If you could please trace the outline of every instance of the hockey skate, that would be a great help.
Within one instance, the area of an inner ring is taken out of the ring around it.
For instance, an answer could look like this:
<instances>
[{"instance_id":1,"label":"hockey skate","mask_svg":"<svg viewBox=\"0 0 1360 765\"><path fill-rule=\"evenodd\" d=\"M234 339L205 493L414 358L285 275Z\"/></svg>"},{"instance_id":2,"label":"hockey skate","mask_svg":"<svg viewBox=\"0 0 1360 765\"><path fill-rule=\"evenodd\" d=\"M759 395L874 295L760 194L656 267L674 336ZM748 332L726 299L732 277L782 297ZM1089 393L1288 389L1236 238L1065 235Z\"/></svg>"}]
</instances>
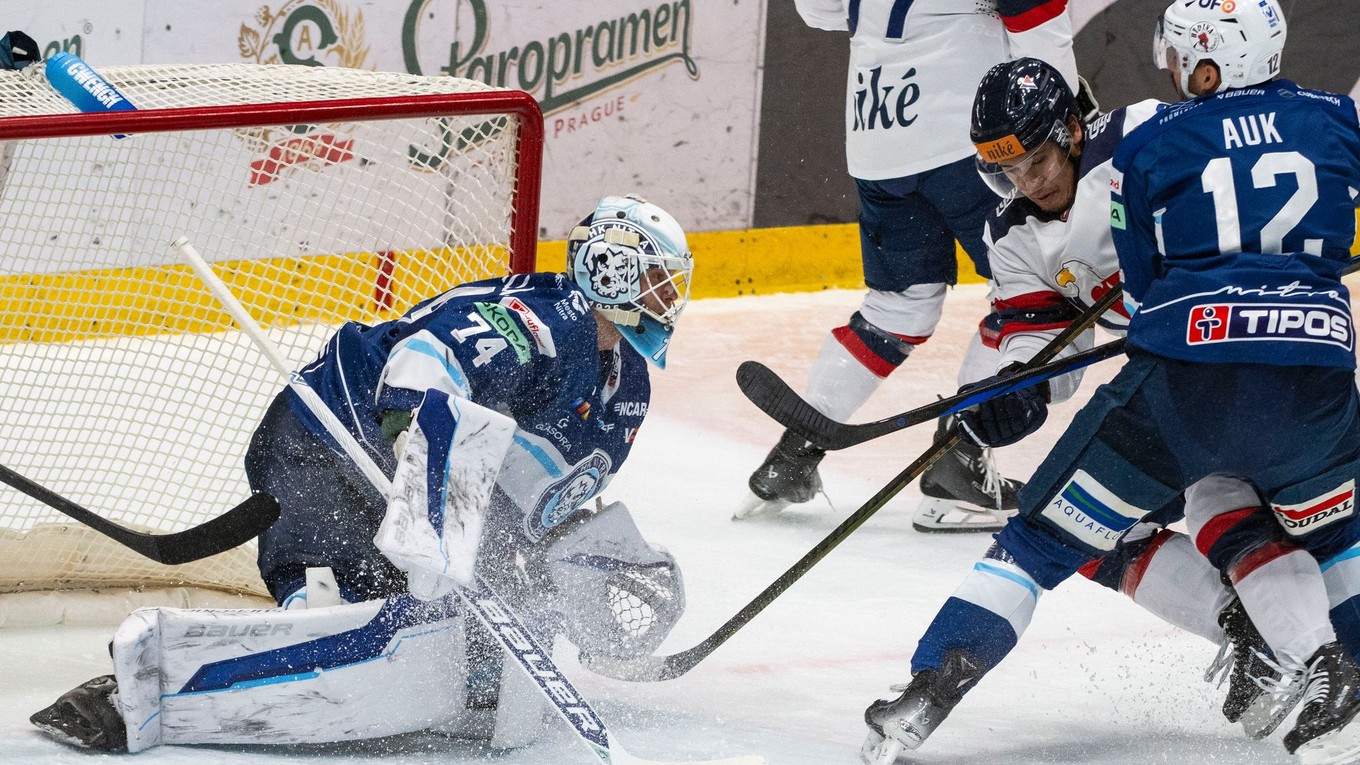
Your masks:
<instances>
[{"instance_id":1,"label":"hockey skate","mask_svg":"<svg viewBox=\"0 0 1360 765\"><path fill-rule=\"evenodd\" d=\"M865 765L893 765L904 749L915 750L928 738L961 699L964 692L982 676L982 667L962 650L948 652L942 669L920 671L906 687L895 686L891 689L903 691L896 699L876 701L866 709L865 718L869 730L861 750L861 757Z\"/></svg>"},{"instance_id":2,"label":"hockey skate","mask_svg":"<svg viewBox=\"0 0 1360 765\"><path fill-rule=\"evenodd\" d=\"M1204 678L1209 681L1222 670L1227 670L1228 691L1221 709L1228 722L1240 722L1246 735L1253 740L1259 740L1271 734L1284 720L1297 704L1304 691L1305 672L1287 668L1272 660L1269 648L1250 619L1240 601L1235 599L1217 618L1226 635L1219 654Z\"/></svg>"},{"instance_id":3,"label":"hockey skate","mask_svg":"<svg viewBox=\"0 0 1360 765\"><path fill-rule=\"evenodd\" d=\"M963 439L956 447L936 460L921 477L920 487L924 497L913 519L913 527L920 532L987 532L999 530L1018 508L1018 494L1023 482L1002 478L998 473L990 451ZM937 442L943 438L954 418L941 418L936 435Z\"/></svg>"},{"instance_id":4,"label":"hockey skate","mask_svg":"<svg viewBox=\"0 0 1360 765\"><path fill-rule=\"evenodd\" d=\"M825 455L825 451L814 446L801 437L786 431L764 461L748 479L750 492L734 513L733 520L738 520L777 513L789 505L809 502L823 487L816 468Z\"/></svg>"},{"instance_id":5,"label":"hockey skate","mask_svg":"<svg viewBox=\"0 0 1360 765\"><path fill-rule=\"evenodd\" d=\"M1320 647L1308 663L1307 684L1303 702L1295 726L1284 738L1284 745L1291 754L1297 754L1304 765L1338 765L1356 762L1360 755L1360 726L1350 726L1360 708L1360 670L1337 641Z\"/></svg>"},{"instance_id":6,"label":"hockey skate","mask_svg":"<svg viewBox=\"0 0 1360 765\"><path fill-rule=\"evenodd\" d=\"M104 675L92 679L61 696L50 706L31 715L30 722L56 739L75 746L102 751L124 751L127 746L127 735L124 721L117 708L116 702L117 682L113 675Z\"/></svg>"}]
</instances>

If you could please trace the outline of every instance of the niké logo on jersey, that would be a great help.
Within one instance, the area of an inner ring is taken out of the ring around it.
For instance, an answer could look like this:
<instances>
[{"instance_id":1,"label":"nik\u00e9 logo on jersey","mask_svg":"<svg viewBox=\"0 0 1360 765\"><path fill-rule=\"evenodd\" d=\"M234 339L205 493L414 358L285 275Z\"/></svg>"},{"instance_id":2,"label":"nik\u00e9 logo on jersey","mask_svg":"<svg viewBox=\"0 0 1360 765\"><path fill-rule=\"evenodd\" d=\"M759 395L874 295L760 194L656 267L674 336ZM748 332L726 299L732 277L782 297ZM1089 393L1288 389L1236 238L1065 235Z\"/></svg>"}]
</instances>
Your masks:
<instances>
[{"instance_id":1,"label":"nik\u00e9 logo on jersey","mask_svg":"<svg viewBox=\"0 0 1360 765\"><path fill-rule=\"evenodd\" d=\"M920 87L910 79L917 75L916 67L909 68L900 78L901 83L882 84L883 67L869 69L867 84L865 74L862 70L855 75L859 87L854 94L854 118L852 130L858 131L910 126L918 116L907 111L920 98Z\"/></svg>"},{"instance_id":2,"label":"nik\u00e9 logo on jersey","mask_svg":"<svg viewBox=\"0 0 1360 765\"><path fill-rule=\"evenodd\" d=\"M1340 309L1322 305L1249 304L1206 304L1193 307L1188 314L1186 342L1191 346L1214 343L1267 340L1321 343L1337 346L1349 351L1354 347L1350 316Z\"/></svg>"}]
</instances>

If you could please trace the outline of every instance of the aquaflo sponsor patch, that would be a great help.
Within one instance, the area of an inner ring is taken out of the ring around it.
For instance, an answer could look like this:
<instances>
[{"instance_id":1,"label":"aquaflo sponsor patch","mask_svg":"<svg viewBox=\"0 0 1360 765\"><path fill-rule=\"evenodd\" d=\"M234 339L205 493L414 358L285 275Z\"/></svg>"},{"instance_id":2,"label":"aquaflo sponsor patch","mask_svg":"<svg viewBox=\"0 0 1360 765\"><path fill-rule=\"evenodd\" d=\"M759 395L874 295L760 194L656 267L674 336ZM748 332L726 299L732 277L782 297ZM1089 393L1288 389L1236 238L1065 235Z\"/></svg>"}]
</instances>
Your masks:
<instances>
[{"instance_id":1,"label":"aquaflo sponsor patch","mask_svg":"<svg viewBox=\"0 0 1360 765\"><path fill-rule=\"evenodd\" d=\"M1349 312L1327 305L1250 304L1204 304L1193 307L1188 314L1186 341L1191 346L1217 343L1270 340L1329 344L1351 352L1353 348L1353 331Z\"/></svg>"},{"instance_id":2,"label":"aquaflo sponsor patch","mask_svg":"<svg viewBox=\"0 0 1360 765\"><path fill-rule=\"evenodd\" d=\"M1078 540L1096 549L1108 551L1113 549L1126 531L1149 512L1121 499L1085 471L1077 470L1039 514Z\"/></svg>"},{"instance_id":3,"label":"aquaflo sponsor patch","mask_svg":"<svg viewBox=\"0 0 1360 765\"><path fill-rule=\"evenodd\" d=\"M1272 504L1272 508L1287 533L1297 536L1309 533L1319 528L1354 515L1355 509L1355 482L1352 478L1335 489L1320 496L1295 504Z\"/></svg>"}]
</instances>

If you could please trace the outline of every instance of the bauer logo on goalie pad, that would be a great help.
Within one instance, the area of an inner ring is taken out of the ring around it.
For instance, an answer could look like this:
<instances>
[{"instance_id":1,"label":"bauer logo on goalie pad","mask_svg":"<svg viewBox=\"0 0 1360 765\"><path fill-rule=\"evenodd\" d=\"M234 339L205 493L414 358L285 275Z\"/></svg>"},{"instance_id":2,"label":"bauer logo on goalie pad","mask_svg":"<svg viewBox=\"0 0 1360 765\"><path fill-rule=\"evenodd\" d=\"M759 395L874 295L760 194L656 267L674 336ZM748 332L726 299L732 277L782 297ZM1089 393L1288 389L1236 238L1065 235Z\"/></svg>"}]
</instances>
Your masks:
<instances>
[{"instance_id":1,"label":"bauer logo on goalie pad","mask_svg":"<svg viewBox=\"0 0 1360 765\"><path fill-rule=\"evenodd\" d=\"M1267 340L1321 343L1338 346L1348 351L1353 347L1350 317L1345 311L1330 306L1316 305L1250 304L1210 304L1194 306L1188 314L1186 341L1188 345Z\"/></svg>"},{"instance_id":2,"label":"bauer logo on goalie pad","mask_svg":"<svg viewBox=\"0 0 1360 765\"><path fill-rule=\"evenodd\" d=\"M1078 470L1042 511L1041 515L1083 543L1100 550L1112 551L1126 531L1138 522L1148 512L1121 499L1083 470Z\"/></svg>"},{"instance_id":3,"label":"bauer logo on goalie pad","mask_svg":"<svg viewBox=\"0 0 1360 765\"><path fill-rule=\"evenodd\" d=\"M1355 508L1355 480L1349 480L1330 492L1296 504L1272 504L1272 508L1286 531L1292 535L1302 535L1339 520L1353 516Z\"/></svg>"}]
</instances>

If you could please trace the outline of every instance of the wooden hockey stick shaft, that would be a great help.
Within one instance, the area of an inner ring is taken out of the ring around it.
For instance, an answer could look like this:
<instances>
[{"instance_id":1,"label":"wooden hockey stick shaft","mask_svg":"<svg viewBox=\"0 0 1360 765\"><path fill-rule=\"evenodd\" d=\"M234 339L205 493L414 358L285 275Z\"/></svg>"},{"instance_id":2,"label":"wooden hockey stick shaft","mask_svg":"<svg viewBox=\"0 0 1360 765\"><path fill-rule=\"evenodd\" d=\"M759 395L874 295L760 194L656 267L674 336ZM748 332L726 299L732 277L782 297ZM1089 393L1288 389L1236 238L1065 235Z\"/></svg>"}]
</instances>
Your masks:
<instances>
[{"instance_id":1,"label":"wooden hockey stick shaft","mask_svg":"<svg viewBox=\"0 0 1360 765\"><path fill-rule=\"evenodd\" d=\"M171 533L155 534L138 531L115 523L5 466L0 465L0 481L78 521L99 533L151 560L167 565L177 565L216 555L238 546L262 534L279 516L278 502L269 494L255 494L224 513L202 524Z\"/></svg>"}]
</instances>

